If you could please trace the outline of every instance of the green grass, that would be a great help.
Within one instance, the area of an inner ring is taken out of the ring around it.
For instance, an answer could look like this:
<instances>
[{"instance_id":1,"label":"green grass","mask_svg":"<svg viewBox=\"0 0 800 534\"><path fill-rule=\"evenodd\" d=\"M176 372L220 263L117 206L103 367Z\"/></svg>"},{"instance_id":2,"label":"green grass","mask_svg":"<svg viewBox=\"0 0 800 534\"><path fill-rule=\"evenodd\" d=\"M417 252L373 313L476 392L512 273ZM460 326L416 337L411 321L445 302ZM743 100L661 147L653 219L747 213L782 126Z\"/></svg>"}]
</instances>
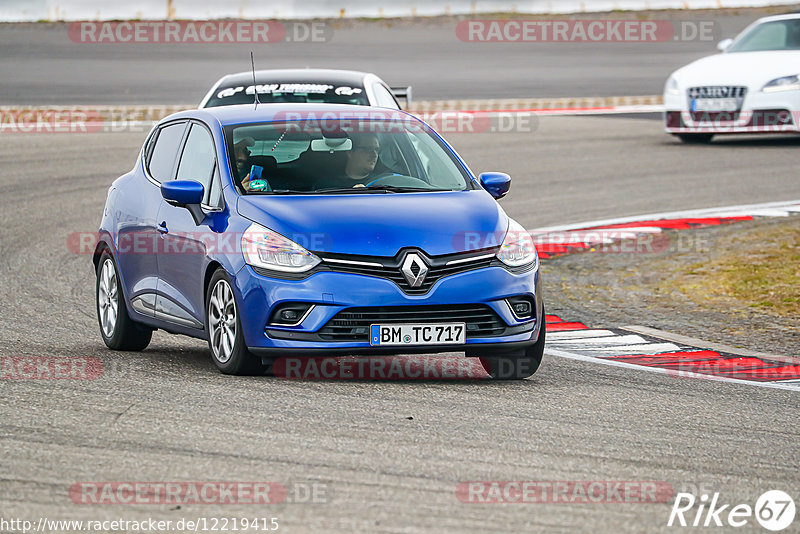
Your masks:
<instances>
[{"instance_id":1,"label":"green grass","mask_svg":"<svg viewBox=\"0 0 800 534\"><path fill-rule=\"evenodd\" d=\"M800 220L793 219L783 223L762 228L745 230L723 250L713 251L709 262L688 266L677 272L675 276L665 284L665 289L679 290L696 302L717 306L722 300L737 301L739 305L783 316L800 318Z\"/></svg>"}]
</instances>

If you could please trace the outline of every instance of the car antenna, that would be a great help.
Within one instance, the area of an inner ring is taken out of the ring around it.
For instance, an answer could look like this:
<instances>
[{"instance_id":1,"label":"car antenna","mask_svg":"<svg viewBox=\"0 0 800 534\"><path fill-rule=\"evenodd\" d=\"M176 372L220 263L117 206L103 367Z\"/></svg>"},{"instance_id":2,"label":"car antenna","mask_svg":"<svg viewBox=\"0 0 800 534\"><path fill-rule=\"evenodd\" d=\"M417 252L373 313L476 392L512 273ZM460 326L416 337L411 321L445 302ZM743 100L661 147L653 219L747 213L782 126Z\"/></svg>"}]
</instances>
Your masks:
<instances>
[{"instance_id":1,"label":"car antenna","mask_svg":"<svg viewBox=\"0 0 800 534\"><path fill-rule=\"evenodd\" d=\"M251 59L251 63L253 78L253 85L255 101L254 106L254 110L256 110L259 103L260 103L258 97L256 83L256 73L254 63L254 58L253 51L250 52Z\"/></svg>"}]
</instances>

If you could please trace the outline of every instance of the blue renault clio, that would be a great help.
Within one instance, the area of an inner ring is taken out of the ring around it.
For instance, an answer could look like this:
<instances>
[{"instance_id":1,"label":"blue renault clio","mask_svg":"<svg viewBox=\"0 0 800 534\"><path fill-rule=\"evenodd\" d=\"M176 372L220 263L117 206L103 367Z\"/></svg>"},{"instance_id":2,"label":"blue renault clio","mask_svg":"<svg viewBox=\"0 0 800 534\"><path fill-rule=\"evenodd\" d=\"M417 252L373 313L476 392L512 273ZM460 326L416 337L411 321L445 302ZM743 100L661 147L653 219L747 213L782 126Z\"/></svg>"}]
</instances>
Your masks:
<instances>
[{"instance_id":1,"label":"blue renault clio","mask_svg":"<svg viewBox=\"0 0 800 534\"><path fill-rule=\"evenodd\" d=\"M452 148L426 124L403 111L359 106L303 104L264 104L185 111L163 119L148 136L132 170L115 180L109 189L93 259L96 272L97 312L102 339L111 350L143 351L155 329L206 339L218 370L228 374L264 374L278 357L460 352L479 358L490 377L505 379L528 378L540 367L545 341L544 310L540 291L538 259L531 236L496 203L508 192L511 179L503 173L485 173L476 178Z\"/></svg>"}]
</instances>

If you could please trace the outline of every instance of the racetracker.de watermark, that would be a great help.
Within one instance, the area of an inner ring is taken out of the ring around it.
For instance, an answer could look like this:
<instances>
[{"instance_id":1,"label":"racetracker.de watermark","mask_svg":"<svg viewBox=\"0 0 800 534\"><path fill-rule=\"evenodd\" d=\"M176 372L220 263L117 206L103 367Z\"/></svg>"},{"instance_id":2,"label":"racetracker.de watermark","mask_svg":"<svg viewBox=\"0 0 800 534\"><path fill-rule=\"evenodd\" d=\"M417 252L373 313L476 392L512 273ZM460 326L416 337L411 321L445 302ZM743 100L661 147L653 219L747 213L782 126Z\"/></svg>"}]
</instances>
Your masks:
<instances>
[{"instance_id":1,"label":"racetracker.de watermark","mask_svg":"<svg viewBox=\"0 0 800 534\"><path fill-rule=\"evenodd\" d=\"M316 504L330 502L330 492L327 484L316 482L311 483L299 482L288 484L271 481L256 482L246 481L165 482L129 481L116 481L112 482L78 482L69 487L69 498L74 504L93 505L152 505L156 504L241 505L300 504Z\"/></svg>"},{"instance_id":2,"label":"racetracker.de watermark","mask_svg":"<svg viewBox=\"0 0 800 534\"><path fill-rule=\"evenodd\" d=\"M180 106L124 106L102 107L83 107L76 106L67 108L0 108L0 134L76 134L99 133L146 133L161 118L184 109Z\"/></svg>"},{"instance_id":3,"label":"racetracker.de watermark","mask_svg":"<svg viewBox=\"0 0 800 534\"><path fill-rule=\"evenodd\" d=\"M462 358L422 356L418 357L380 356L358 358L352 357L280 357L273 363L272 372L276 377L286 379L317 380L469 380L482 379L488 377L478 358ZM436 336L437 332L431 332L430 336Z\"/></svg>"},{"instance_id":4,"label":"racetracker.de watermark","mask_svg":"<svg viewBox=\"0 0 800 534\"><path fill-rule=\"evenodd\" d=\"M682 133L710 133L714 134L755 132L766 133L796 133L800 124L800 111L778 110L749 110L747 111L720 111L716 112L702 111L683 112L673 111L666 111L666 126L672 130Z\"/></svg>"},{"instance_id":5,"label":"racetracker.de watermark","mask_svg":"<svg viewBox=\"0 0 800 534\"><path fill-rule=\"evenodd\" d=\"M83 21L71 23L68 28L68 37L72 42L87 44L230 44L236 43L267 44L287 42L296 43L326 43L333 38L333 29L324 22L285 22L273 20L251 21L137 21L103 22Z\"/></svg>"},{"instance_id":6,"label":"racetracker.de watermark","mask_svg":"<svg viewBox=\"0 0 800 534\"><path fill-rule=\"evenodd\" d=\"M530 243L538 252L551 253L586 252L604 254L656 254L670 252L704 252L710 249L709 240L702 236L663 232L659 229L647 228L621 228L619 229L607 229L560 231L532 231L524 233L507 232L459 232L454 235L452 245L455 250L461 251L480 250L498 247L507 239L522 243ZM529 234L531 241L526 241Z\"/></svg>"},{"instance_id":7,"label":"racetracker.de watermark","mask_svg":"<svg viewBox=\"0 0 800 534\"><path fill-rule=\"evenodd\" d=\"M101 238L113 240L114 245L114 254L119 255L168 255L225 254L258 253L260 246L247 239L249 233L222 233L211 231L181 232L171 232L165 236L153 229L153 231L122 232L115 235L92 232L75 232L68 235L66 243L68 252L78 255L94 255ZM332 237L326 233L288 233L285 237L308 250L319 251L330 250L332 246Z\"/></svg>"},{"instance_id":8,"label":"racetracker.de watermark","mask_svg":"<svg viewBox=\"0 0 800 534\"><path fill-rule=\"evenodd\" d=\"M0 356L0 380L96 380L104 373L104 366L102 360L96 357L69 357L63 356L55 357L33 356Z\"/></svg>"},{"instance_id":9,"label":"racetracker.de watermark","mask_svg":"<svg viewBox=\"0 0 800 534\"><path fill-rule=\"evenodd\" d=\"M457 497L461 502L471 504L592 504L615 503L625 504L656 503L666 503L671 501L674 492L671 484L661 481L465 481L457 485L455 492Z\"/></svg>"},{"instance_id":10,"label":"racetracker.de watermark","mask_svg":"<svg viewBox=\"0 0 800 534\"><path fill-rule=\"evenodd\" d=\"M581 19L569 20L476 20L463 20L456 26L456 35L463 42L545 43L655 43L675 41L685 42L692 41L715 42L721 34L719 24L715 21L619 20L585 20Z\"/></svg>"},{"instance_id":11,"label":"racetracker.de watermark","mask_svg":"<svg viewBox=\"0 0 800 534\"><path fill-rule=\"evenodd\" d=\"M453 133L529 133L538 129L539 119L534 110L493 110L489 111L469 110L456 110L425 112L414 116L401 111L386 109L331 111L311 111L298 109L277 112L268 127L279 132L293 134L327 135L345 132L349 134L399 134L430 133L432 129L444 134Z\"/></svg>"}]
</instances>

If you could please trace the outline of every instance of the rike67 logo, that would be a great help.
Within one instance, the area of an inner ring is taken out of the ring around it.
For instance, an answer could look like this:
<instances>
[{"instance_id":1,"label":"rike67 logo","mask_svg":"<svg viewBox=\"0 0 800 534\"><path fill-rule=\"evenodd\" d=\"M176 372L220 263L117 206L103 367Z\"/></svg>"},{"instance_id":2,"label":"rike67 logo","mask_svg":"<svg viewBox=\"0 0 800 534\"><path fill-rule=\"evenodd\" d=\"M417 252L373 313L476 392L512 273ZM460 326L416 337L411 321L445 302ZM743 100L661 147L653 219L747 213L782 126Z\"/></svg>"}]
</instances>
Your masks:
<instances>
[{"instance_id":1,"label":"rike67 logo","mask_svg":"<svg viewBox=\"0 0 800 534\"><path fill-rule=\"evenodd\" d=\"M699 499L691 493L677 493L675 500L666 526L699 527L742 527L750 524L753 518L765 529L775 532L784 530L791 525L795 517L796 511L794 500L786 493L780 490L770 490L761 495L757 500L754 507L744 503L733 506L728 503L723 503L720 498L720 493L716 492L709 498L709 494L703 494Z\"/></svg>"}]
</instances>

